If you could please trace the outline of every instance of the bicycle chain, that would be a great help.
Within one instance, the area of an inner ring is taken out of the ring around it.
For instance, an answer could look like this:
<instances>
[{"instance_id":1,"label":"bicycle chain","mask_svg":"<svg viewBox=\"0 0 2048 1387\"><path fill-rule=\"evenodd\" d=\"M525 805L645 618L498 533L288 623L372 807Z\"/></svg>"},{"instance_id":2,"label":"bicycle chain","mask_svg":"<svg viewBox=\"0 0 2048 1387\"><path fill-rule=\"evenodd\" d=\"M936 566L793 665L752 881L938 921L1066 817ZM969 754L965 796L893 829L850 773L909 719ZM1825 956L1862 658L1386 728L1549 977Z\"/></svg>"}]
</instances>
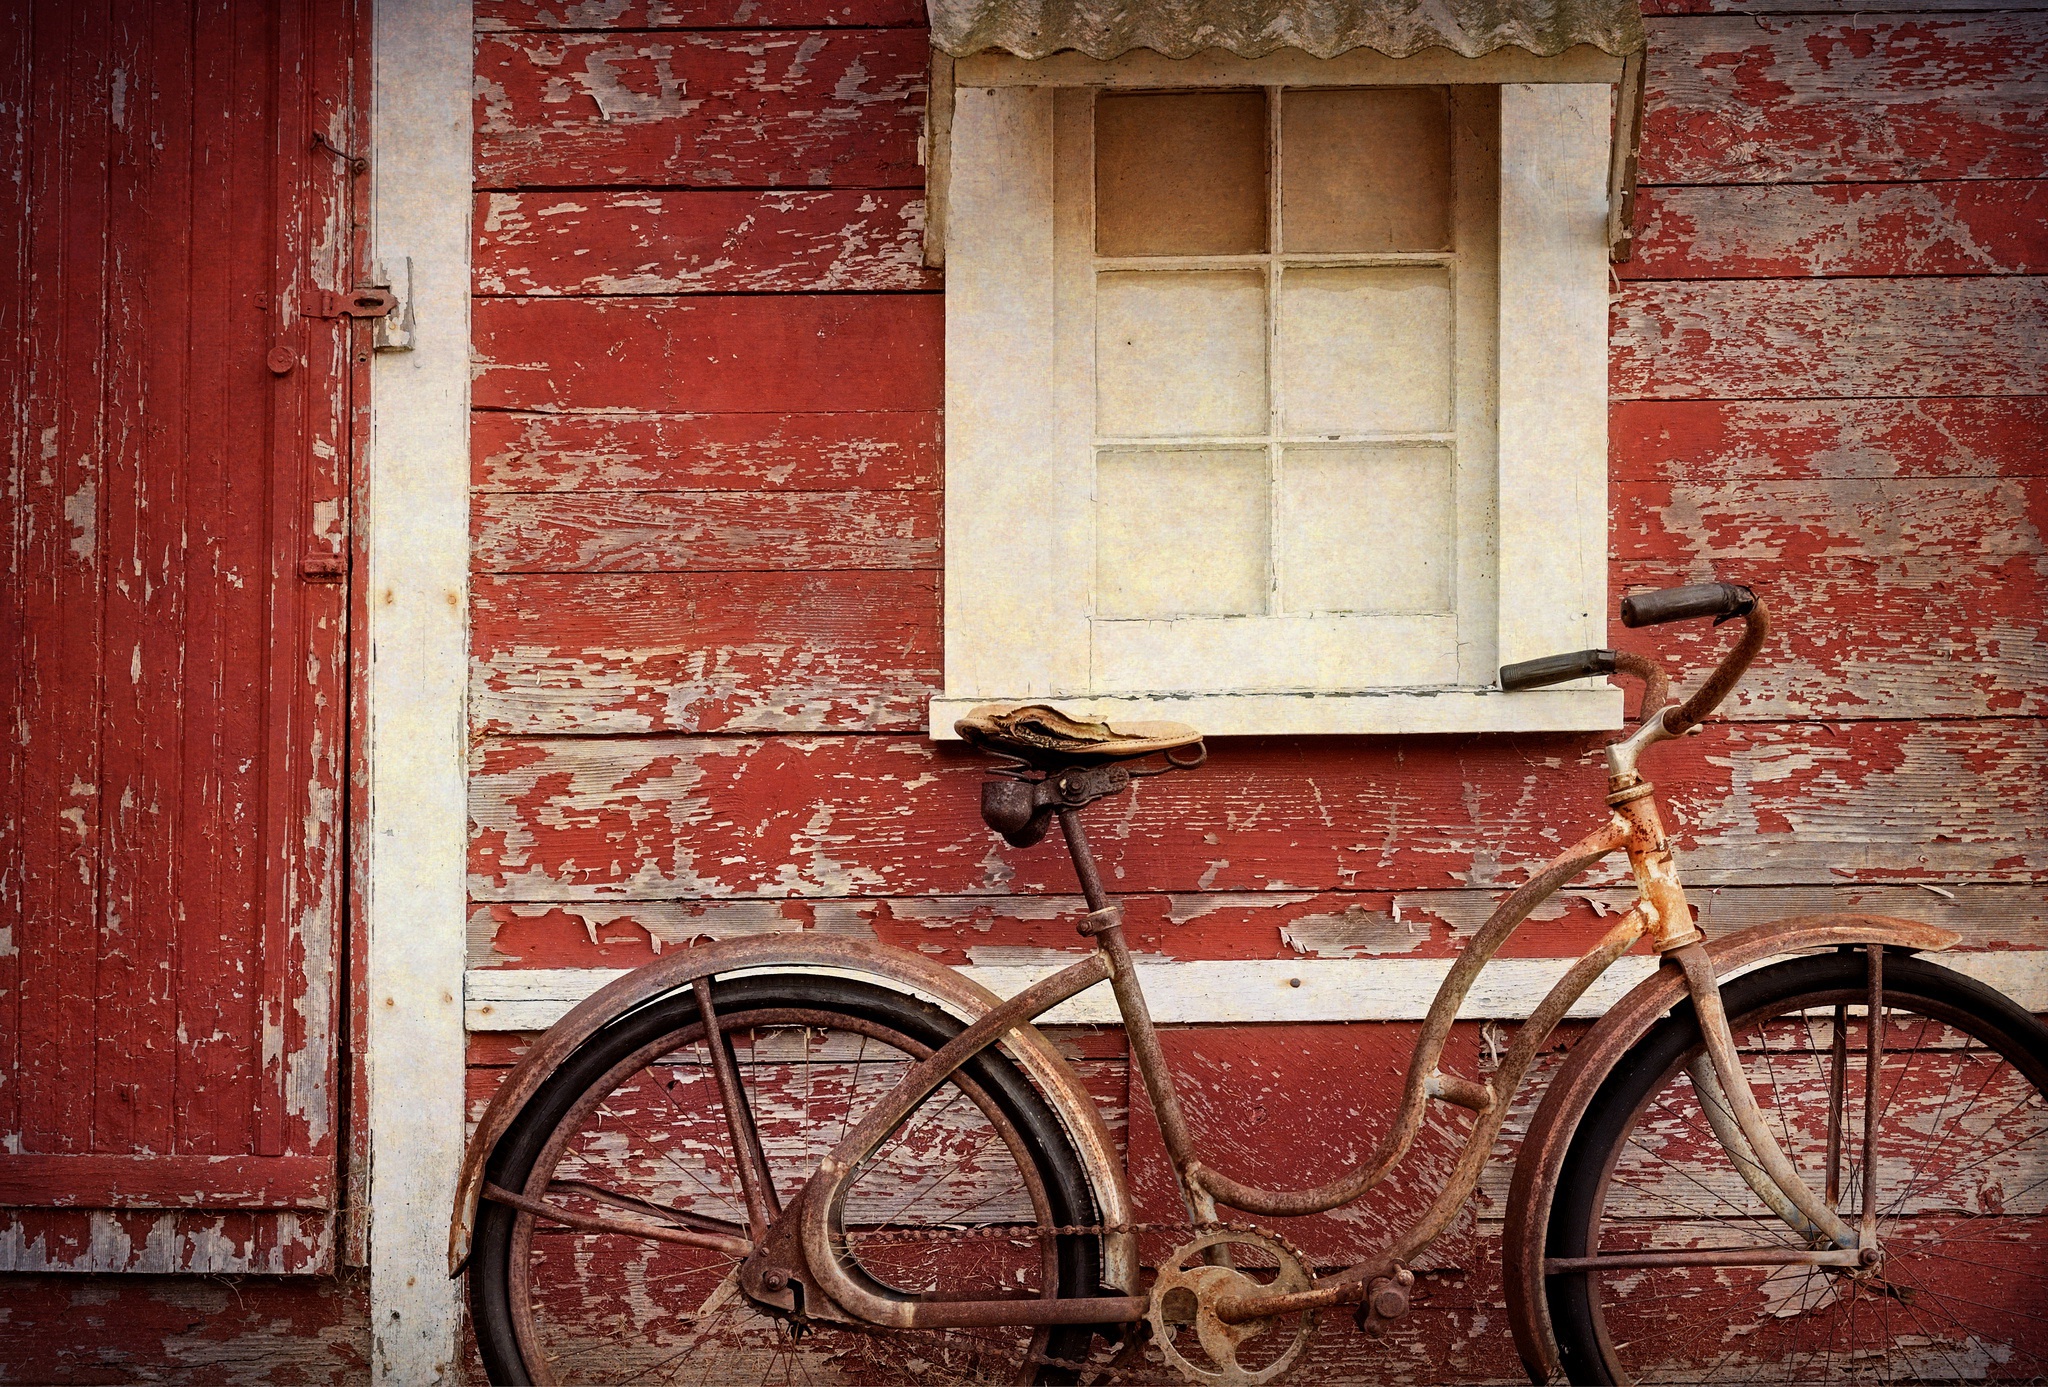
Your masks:
<instances>
[{"instance_id":1,"label":"bicycle chain","mask_svg":"<svg viewBox=\"0 0 2048 1387\"><path fill-rule=\"evenodd\" d=\"M1065 1225L1048 1228L1027 1228L1017 1225L964 1228L931 1227L927 1229L853 1233L846 1235L848 1243L893 1244L920 1241L969 1239L1003 1241L1042 1240L1073 1236L1106 1236L1120 1234L1176 1233L1190 1236L1211 1231L1253 1232L1258 1230L1249 1225L1214 1222L1195 1224L1183 1222L1160 1222L1113 1225Z\"/></svg>"}]
</instances>

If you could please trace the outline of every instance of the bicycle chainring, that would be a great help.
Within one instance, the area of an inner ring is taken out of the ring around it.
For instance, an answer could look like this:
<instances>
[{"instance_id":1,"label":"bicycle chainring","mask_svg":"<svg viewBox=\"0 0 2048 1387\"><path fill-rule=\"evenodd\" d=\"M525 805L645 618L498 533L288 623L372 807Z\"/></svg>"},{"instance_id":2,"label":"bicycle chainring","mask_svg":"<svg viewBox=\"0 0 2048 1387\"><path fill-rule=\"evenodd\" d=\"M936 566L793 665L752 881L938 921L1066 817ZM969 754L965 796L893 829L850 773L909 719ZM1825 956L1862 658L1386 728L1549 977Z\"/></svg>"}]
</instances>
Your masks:
<instances>
[{"instance_id":1,"label":"bicycle chainring","mask_svg":"<svg viewBox=\"0 0 2048 1387\"><path fill-rule=\"evenodd\" d=\"M1300 1254L1282 1239L1267 1232L1222 1227L1202 1233L1175 1251L1162 1265L1151 1290L1148 1318L1153 1340L1167 1362L1188 1381L1219 1387L1258 1387L1282 1377L1299 1362L1313 1336L1318 1315L1313 1311L1231 1324L1217 1316L1216 1305L1229 1298L1290 1294L1310 1290L1315 1279ZM1288 1333L1287 1320L1294 1320L1290 1338L1273 1353L1271 1343L1254 1350L1254 1362L1245 1361L1246 1347L1278 1331ZM1253 1261L1249 1269L1230 1263Z\"/></svg>"}]
</instances>

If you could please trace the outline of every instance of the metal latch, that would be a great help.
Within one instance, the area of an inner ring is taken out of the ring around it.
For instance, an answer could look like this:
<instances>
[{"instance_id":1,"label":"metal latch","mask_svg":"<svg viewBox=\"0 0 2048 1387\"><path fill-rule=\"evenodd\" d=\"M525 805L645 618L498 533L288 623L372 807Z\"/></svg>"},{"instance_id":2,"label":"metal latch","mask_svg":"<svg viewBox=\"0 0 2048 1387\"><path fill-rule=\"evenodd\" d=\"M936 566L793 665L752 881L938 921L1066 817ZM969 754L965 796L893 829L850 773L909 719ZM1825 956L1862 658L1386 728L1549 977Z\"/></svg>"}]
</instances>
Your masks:
<instances>
[{"instance_id":1,"label":"metal latch","mask_svg":"<svg viewBox=\"0 0 2048 1387\"><path fill-rule=\"evenodd\" d=\"M389 287L364 286L345 293L321 293L316 309L306 312L306 317L324 319L351 318L362 319L378 319L389 315L397 305L397 297Z\"/></svg>"}]
</instances>

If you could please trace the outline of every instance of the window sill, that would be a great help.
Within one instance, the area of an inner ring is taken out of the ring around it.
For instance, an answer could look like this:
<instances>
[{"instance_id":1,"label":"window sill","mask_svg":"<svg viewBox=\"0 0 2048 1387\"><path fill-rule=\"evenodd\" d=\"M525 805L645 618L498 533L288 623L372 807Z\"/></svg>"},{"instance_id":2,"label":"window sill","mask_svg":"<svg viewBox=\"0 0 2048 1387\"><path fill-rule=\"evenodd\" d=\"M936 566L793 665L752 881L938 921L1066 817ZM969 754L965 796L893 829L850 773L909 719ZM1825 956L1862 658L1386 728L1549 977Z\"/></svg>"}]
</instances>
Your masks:
<instances>
[{"instance_id":1,"label":"window sill","mask_svg":"<svg viewBox=\"0 0 2048 1387\"><path fill-rule=\"evenodd\" d=\"M1051 702L1068 714L1117 721L1165 719L1191 724L1207 736L1424 734L1428 733L1602 731L1620 729L1623 718L1622 690L1611 687L1576 687L1517 692L1468 689L1393 690L1331 693L1269 693L990 698L936 697L930 703L930 737L940 741L958 740L952 725L971 708L985 702Z\"/></svg>"}]
</instances>

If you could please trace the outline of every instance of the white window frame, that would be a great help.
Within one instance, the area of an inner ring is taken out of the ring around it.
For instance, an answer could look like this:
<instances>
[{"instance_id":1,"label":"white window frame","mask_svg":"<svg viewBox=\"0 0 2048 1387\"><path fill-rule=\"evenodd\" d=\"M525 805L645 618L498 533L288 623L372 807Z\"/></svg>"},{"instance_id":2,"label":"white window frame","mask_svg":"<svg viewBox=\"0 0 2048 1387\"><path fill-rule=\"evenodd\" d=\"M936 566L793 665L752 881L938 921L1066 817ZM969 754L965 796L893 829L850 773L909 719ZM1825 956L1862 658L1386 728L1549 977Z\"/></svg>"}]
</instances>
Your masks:
<instances>
[{"instance_id":1,"label":"white window frame","mask_svg":"<svg viewBox=\"0 0 2048 1387\"><path fill-rule=\"evenodd\" d=\"M1498 664L1606 643L1606 416L1610 147L1621 60L1580 48L1550 60L1507 49L1477 60L1431 55L1394 61L1363 50L1329 61L1289 52L1249 61L1214 53L1175 63L1143 51L1104 63L1070 53L1032 62L992 53L953 62L940 212L946 270L946 492L945 689L931 701L931 735L950 739L955 718L978 702L1051 700L1073 713L1115 718L1168 717L1192 723L1210 735L1595 730L1620 726L1621 692L1596 681L1512 694L1466 682L1453 687L1174 694L1091 689L1087 641L1072 638L1093 608L1093 499L1059 462L1089 450L1093 321L1059 292L1090 268L1058 259L1087 253L1088 227L1057 228L1056 215L1089 217L1089 205L1058 186L1085 162L1094 89L1484 83L1501 88L1496 575L1493 603Z\"/></svg>"}]
</instances>

